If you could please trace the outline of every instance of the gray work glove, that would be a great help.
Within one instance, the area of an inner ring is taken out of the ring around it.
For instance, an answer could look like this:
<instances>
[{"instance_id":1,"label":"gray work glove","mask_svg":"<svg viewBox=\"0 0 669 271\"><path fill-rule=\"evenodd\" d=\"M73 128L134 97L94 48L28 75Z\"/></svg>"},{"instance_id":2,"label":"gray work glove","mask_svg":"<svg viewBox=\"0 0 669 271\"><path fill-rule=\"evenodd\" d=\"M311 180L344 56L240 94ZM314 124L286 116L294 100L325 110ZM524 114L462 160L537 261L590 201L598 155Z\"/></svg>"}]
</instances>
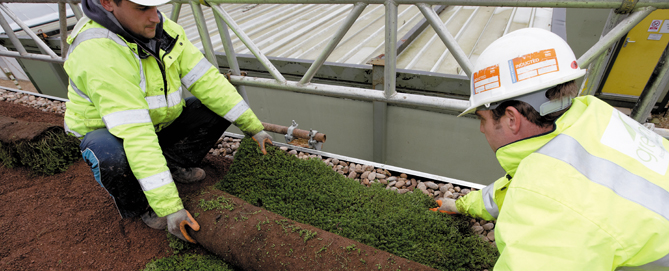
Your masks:
<instances>
[{"instance_id":1,"label":"gray work glove","mask_svg":"<svg viewBox=\"0 0 669 271\"><path fill-rule=\"evenodd\" d=\"M261 131L252 136L253 140L257 142L259 145L264 155L268 154L267 153L265 146L266 142L273 146L272 138L268 133L263 130L261 130Z\"/></svg>"},{"instance_id":2,"label":"gray work glove","mask_svg":"<svg viewBox=\"0 0 669 271\"><path fill-rule=\"evenodd\" d=\"M167 220L167 227L169 232L179 238L186 241L193 243L198 243L189 236L186 230L186 225L190 226L194 231L199 231L200 227L199 225L187 210L183 209L166 216Z\"/></svg>"},{"instance_id":3,"label":"gray work glove","mask_svg":"<svg viewBox=\"0 0 669 271\"><path fill-rule=\"evenodd\" d=\"M452 214L457 214L459 213L455 204L456 200L455 199L447 198L443 198L441 199L436 201L439 207L430 209L432 211L438 211L443 213Z\"/></svg>"}]
</instances>

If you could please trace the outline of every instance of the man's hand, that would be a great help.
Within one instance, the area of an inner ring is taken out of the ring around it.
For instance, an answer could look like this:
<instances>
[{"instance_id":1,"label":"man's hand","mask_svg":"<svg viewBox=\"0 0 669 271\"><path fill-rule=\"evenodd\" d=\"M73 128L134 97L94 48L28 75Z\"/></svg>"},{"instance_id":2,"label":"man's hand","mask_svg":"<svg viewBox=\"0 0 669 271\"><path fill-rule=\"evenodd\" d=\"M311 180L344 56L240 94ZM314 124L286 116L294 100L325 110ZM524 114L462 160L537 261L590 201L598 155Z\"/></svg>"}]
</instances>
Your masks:
<instances>
[{"instance_id":1,"label":"man's hand","mask_svg":"<svg viewBox=\"0 0 669 271\"><path fill-rule=\"evenodd\" d=\"M257 142L259 145L264 155L268 154L267 153L265 146L266 142L273 146L272 138L268 133L263 130L261 130L261 131L252 136L253 140Z\"/></svg>"},{"instance_id":2,"label":"man's hand","mask_svg":"<svg viewBox=\"0 0 669 271\"><path fill-rule=\"evenodd\" d=\"M430 209L428 210L434 211L438 211L443 213L452 214L459 214L459 213L455 204L456 200L454 199L447 198L443 198L440 200L436 201L439 207Z\"/></svg>"},{"instance_id":3,"label":"man's hand","mask_svg":"<svg viewBox=\"0 0 669 271\"><path fill-rule=\"evenodd\" d=\"M198 243L188 235L186 229L186 225L190 226L194 231L199 231L200 227L198 223L194 219L189 212L183 209L166 216L167 220L167 226L170 233L183 240L193 243Z\"/></svg>"}]
</instances>

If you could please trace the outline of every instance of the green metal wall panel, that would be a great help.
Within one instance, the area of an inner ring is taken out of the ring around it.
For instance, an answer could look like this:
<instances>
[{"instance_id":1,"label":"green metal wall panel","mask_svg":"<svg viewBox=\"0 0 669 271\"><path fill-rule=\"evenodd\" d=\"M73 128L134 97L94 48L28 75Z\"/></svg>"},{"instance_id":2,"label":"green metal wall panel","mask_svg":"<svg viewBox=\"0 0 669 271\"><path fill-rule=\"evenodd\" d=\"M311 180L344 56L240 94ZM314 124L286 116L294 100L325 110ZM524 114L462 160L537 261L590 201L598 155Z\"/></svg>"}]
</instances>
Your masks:
<instances>
[{"instance_id":1,"label":"green metal wall panel","mask_svg":"<svg viewBox=\"0 0 669 271\"><path fill-rule=\"evenodd\" d=\"M464 117L458 118L454 114L432 112L388 105L387 143L385 164L482 184L489 184L504 174L486 140L479 130L479 121L473 118ZM373 161L373 106L371 102L367 102L252 87L245 87L250 101L250 106L263 122L289 126L294 119L302 130L315 129L327 135L327 140L323 147L323 151L370 161ZM274 138L279 142L285 142L283 135L274 134ZM242 133L236 128L229 128L227 132Z\"/></svg>"}]
</instances>

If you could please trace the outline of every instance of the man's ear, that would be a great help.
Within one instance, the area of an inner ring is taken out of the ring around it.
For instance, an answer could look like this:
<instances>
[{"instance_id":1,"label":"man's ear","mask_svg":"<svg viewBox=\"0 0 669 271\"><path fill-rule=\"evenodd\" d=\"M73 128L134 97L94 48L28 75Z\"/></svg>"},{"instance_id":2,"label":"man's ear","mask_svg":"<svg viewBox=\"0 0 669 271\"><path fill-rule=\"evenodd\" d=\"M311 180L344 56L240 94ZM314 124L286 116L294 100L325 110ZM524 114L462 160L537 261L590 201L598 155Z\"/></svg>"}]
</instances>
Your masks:
<instances>
[{"instance_id":1,"label":"man's ear","mask_svg":"<svg viewBox=\"0 0 669 271\"><path fill-rule=\"evenodd\" d=\"M114 10L115 6L112 2L114 1L112 0L100 0L101 5L108 11L111 12Z\"/></svg>"},{"instance_id":2,"label":"man's ear","mask_svg":"<svg viewBox=\"0 0 669 271\"><path fill-rule=\"evenodd\" d=\"M524 117L520 113L516 108L512 106L508 106L505 110L505 118L504 123L510 130L513 134L518 134L521 128L522 119L520 119Z\"/></svg>"}]
</instances>

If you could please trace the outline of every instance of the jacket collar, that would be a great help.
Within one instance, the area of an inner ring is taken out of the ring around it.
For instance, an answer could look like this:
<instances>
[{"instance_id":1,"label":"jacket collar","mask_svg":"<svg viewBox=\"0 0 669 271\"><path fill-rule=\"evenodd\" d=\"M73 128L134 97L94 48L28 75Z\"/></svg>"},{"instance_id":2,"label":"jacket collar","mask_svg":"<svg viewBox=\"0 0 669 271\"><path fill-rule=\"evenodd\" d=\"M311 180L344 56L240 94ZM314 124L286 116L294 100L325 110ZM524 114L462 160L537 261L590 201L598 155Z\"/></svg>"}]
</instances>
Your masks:
<instances>
[{"instance_id":1,"label":"jacket collar","mask_svg":"<svg viewBox=\"0 0 669 271\"><path fill-rule=\"evenodd\" d=\"M588 105L588 101L589 97L579 97L574 99L571 108L556 120L553 131L516 141L500 147L496 152L496 156L500 164L507 174L512 177L514 176L520 163L528 156L540 148L565 130L572 126L578 119L586 109Z\"/></svg>"},{"instance_id":2,"label":"jacket collar","mask_svg":"<svg viewBox=\"0 0 669 271\"><path fill-rule=\"evenodd\" d=\"M142 37L138 37L128 32L120 23L112 13L104 9L99 0L82 0L82 8L86 16L114 33L120 35L128 42L136 43L142 48L156 54L163 45L161 44L164 34L163 26L164 20L161 12L157 12L160 18L160 22L156 27L156 36L152 39L147 39ZM144 58L149 55L143 55Z\"/></svg>"}]
</instances>

